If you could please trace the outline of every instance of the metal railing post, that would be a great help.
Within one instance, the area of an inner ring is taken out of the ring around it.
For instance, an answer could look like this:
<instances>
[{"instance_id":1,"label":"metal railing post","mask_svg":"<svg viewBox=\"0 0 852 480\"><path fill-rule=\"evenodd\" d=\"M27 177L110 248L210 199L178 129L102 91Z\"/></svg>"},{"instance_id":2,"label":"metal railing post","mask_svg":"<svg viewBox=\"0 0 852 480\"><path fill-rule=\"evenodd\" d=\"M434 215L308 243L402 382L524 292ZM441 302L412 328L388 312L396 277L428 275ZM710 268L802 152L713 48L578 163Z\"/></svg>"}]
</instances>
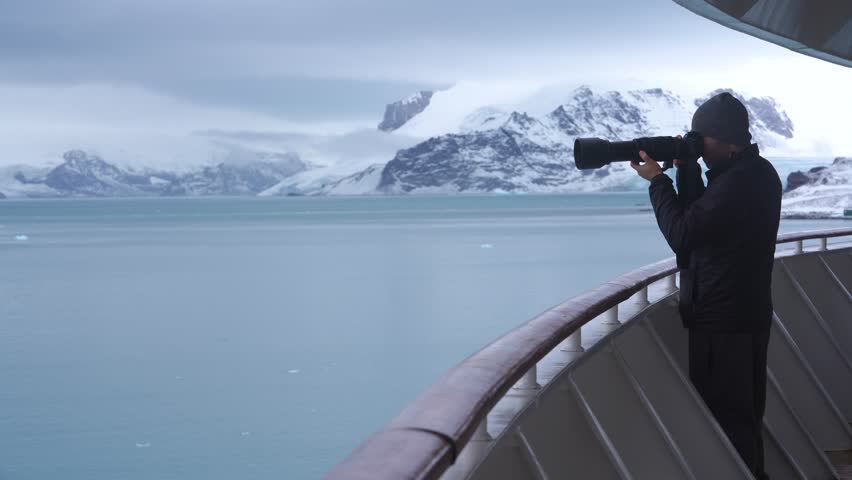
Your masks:
<instances>
[{"instance_id":1,"label":"metal railing post","mask_svg":"<svg viewBox=\"0 0 852 480\"><path fill-rule=\"evenodd\" d=\"M523 376L520 381L516 383L513 387L514 390L536 390L540 389L540 385L537 381L537 366L533 365Z\"/></svg>"},{"instance_id":2,"label":"metal railing post","mask_svg":"<svg viewBox=\"0 0 852 480\"><path fill-rule=\"evenodd\" d=\"M494 438L488 433L487 428L488 419L487 414L480 423L471 438L471 441L490 441Z\"/></svg>"},{"instance_id":3,"label":"metal railing post","mask_svg":"<svg viewBox=\"0 0 852 480\"><path fill-rule=\"evenodd\" d=\"M493 437L487 432L487 414L477 427L469 441L464 446L455 462L441 477L442 480L459 480L467 478L479 462L485 456L493 441Z\"/></svg>"},{"instance_id":4,"label":"metal railing post","mask_svg":"<svg viewBox=\"0 0 852 480\"><path fill-rule=\"evenodd\" d=\"M618 303L608 310L603 314L603 320L601 324L607 332L613 331L621 325L618 319Z\"/></svg>"},{"instance_id":5,"label":"metal railing post","mask_svg":"<svg viewBox=\"0 0 852 480\"><path fill-rule=\"evenodd\" d=\"M795 241L795 248L794 253L797 254L802 254L803 252L803 240L799 240Z\"/></svg>"},{"instance_id":6,"label":"metal railing post","mask_svg":"<svg viewBox=\"0 0 852 480\"><path fill-rule=\"evenodd\" d=\"M582 344L581 328L578 328L575 332L570 335L559 344L559 351L563 353L563 357L566 362L566 365L578 358L583 354L585 350Z\"/></svg>"},{"instance_id":7,"label":"metal railing post","mask_svg":"<svg viewBox=\"0 0 852 480\"><path fill-rule=\"evenodd\" d=\"M821 237L820 240L820 245L819 250L822 251L827 251L827 237Z\"/></svg>"},{"instance_id":8,"label":"metal railing post","mask_svg":"<svg viewBox=\"0 0 852 480\"><path fill-rule=\"evenodd\" d=\"M671 274L666 277L666 287L667 293L672 293L678 289L676 281L678 273L677 272Z\"/></svg>"},{"instance_id":9,"label":"metal railing post","mask_svg":"<svg viewBox=\"0 0 852 480\"><path fill-rule=\"evenodd\" d=\"M648 292L648 286L646 286L637 292L636 297L636 305L641 309L645 308L650 304Z\"/></svg>"},{"instance_id":10,"label":"metal railing post","mask_svg":"<svg viewBox=\"0 0 852 480\"><path fill-rule=\"evenodd\" d=\"M581 353L585 351L582 345L582 341L581 330L579 327L575 332L567 337L560 345L560 350L564 352L577 353Z\"/></svg>"}]
</instances>

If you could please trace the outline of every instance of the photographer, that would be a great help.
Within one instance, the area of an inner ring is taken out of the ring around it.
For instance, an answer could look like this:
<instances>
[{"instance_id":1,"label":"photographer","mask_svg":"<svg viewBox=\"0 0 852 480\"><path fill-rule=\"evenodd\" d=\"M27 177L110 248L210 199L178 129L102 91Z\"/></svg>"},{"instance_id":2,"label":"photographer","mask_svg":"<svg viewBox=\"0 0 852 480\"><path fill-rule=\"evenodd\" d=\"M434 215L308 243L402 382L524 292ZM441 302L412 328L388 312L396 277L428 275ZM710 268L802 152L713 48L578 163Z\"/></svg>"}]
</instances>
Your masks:
<instances>
[{"instance_id":1,"label":"photographer","mask_svg":"<svg viewBox=\"0 0 852 480\"><path fill-rule=\"evenodd\" d=\"M679 308L684 325L689 331L689 373L691 381L746 464L758 479L768 478L763 469L762 420L765 408L767 347L773 311L770 288L781 202L781 182L773 166L759 155L757 144L750 144L748 112L742 103L727 92L712 97L698 108L692 119L692 130L703 135L703 159L708 168L706 189L701 178L701 169L697 162L676 162L678 193L659 165L643 151L640 155L644 162L631 164L640 176L650 181L649 191L657 222L666 240L677 256L681 282Z\"/></svg>"}]
</instances>

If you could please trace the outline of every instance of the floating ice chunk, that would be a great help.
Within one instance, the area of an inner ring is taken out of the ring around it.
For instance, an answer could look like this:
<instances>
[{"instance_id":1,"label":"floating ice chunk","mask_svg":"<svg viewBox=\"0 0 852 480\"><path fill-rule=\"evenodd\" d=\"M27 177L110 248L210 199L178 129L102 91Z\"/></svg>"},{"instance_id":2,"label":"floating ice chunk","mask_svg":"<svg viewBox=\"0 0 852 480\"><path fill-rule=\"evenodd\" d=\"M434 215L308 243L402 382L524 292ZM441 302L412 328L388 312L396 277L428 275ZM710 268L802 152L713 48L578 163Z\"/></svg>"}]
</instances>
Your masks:
<instances>
[{"instance_id":1,"label":"floating ice chunk","mask_svg":"<svg viewBox=\"0 0 852 480\"><path fill-rule=\"evenodd\" d=\"M138 448L149 448L151 445L151 443L149 442L138 442L134 445Z\"/></svg>"},{"instance_id":2,"label":"floating ice chunk","mask_svg":"<svg viewBox=\"0 0 852 480\"><path fill-rule=\"evenodd\" d=\"M240 434L241 436L246 437L251 435L251 432L247 431L242 431Z\"/></svg>"},{"instance_id":3,"label":"floating ice chunk","mask_svg":"<svg viewBox=\"0 0 852 480\"><path fill-rule=\"evenodd\" d=\"M292 374L297 374L299 373L299 369L291 369L287 371L289 372L287 373Z\"/></svg>"},{"instance_id":4,"label":"floating ice chunk","mask_svg":"<svg viewBox=\"0 0 852 480\"><path fill-rule=\"evenodd\" d=\"M30 238L26 235L22 234L19 234L14 236L17 241L26 241Z\"/></svg>"},{"instance_id":5,"label":"floating ice chunk","mask_svg":"<svg viewBox=\"0 0 852 480\"><path fill-rule=\"evenodd\" d=\"M490 249L494 247L493 244L487 243L485 243L480 245L480 248L485 249Z\"/></svg>"}]
</instances>

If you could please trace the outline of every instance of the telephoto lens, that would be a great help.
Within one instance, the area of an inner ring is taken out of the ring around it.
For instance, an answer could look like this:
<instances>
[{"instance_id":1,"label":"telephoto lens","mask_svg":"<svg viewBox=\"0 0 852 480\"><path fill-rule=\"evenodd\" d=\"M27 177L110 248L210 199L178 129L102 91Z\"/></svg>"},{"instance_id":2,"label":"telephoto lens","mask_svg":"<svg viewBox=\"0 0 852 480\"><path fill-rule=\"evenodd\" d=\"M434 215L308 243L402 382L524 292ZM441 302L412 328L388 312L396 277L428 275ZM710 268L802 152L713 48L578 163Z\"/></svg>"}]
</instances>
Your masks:
<instances>
[{"instance_id":1,"label":"telephoto lens","mask_svg":"<svg viewBox=\"0 0 852 480\"><path fill-rule=\"evenodd\" d=\"M627 141L609 141L598 138L577 138L574 143L574 153L575 165L580 169L593 169L600 168L613 162L642 162L638 151L645 151L653 160L664 163L664 169L671 168L674 158L687 162L697 160L703 153L703 139L698 132L688 132L683 139L675 137L643 137Z\"/></svg>"},{"instance_id":2,"label":"telephoto lens","mask_svg":"<svg viewBox=\"0 0 852 480\"><path fill-rule=\"evenodd\" d=\"M575 165L580 169L595 169L600 168L612 162L625 161L639 161L641 160L638 154L638 149L634 141L622 141L612 142L598 138L577 138L574 143L574 153Z\"/></svg>"}]
</instances>

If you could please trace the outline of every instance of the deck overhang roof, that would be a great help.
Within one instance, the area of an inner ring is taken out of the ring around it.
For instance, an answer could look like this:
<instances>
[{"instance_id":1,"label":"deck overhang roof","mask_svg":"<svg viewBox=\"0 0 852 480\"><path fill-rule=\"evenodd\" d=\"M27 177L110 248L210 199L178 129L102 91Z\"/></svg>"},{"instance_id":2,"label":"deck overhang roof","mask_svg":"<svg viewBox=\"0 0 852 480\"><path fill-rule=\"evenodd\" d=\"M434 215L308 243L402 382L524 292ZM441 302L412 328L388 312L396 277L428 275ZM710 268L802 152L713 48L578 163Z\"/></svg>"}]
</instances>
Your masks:
<instances>
[{"instance_id":1,"label":"deck overhang roof","mask_svg":"<svg viewBox=\"0 0 852 480\"><path fill-rule=\"evenodd\" d=\"M697 14L730 28L770 42L800 53L852 68L852 0L673 0L678 4Z\"/></svg>"}]
</instances>

